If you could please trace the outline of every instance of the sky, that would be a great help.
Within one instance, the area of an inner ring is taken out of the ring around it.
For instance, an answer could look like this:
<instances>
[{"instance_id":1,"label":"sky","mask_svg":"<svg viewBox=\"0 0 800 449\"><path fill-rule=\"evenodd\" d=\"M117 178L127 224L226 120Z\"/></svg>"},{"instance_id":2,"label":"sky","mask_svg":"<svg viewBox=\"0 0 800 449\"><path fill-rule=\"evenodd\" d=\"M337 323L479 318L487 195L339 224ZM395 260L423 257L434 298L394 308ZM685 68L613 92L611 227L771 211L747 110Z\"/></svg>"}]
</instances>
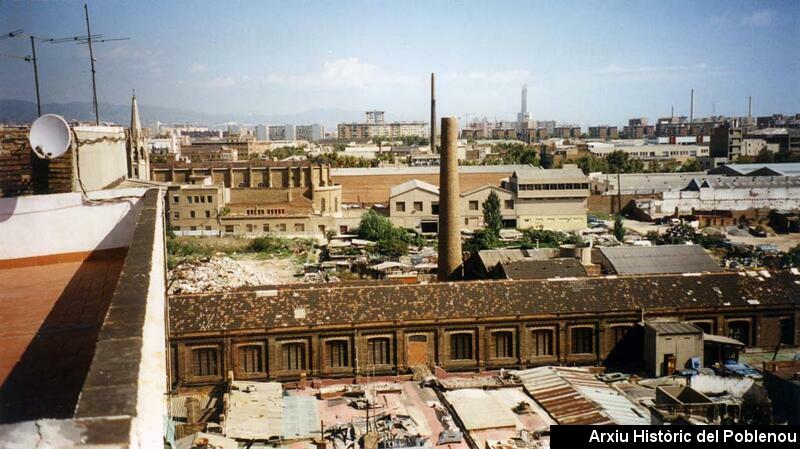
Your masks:
<instances>
[{"instance_id":1,"label":"sky","mask_svg":"<svg viewBox=\"0 0 800 449\"><path fill-rule=\"evenodd\" d=\"M429 73L437 73L437 112L464 120L479 117L513 120L520 108L520 85L528 84L528 108L532 118L585 125L625 124L629 117L667 117L673 105L676 115L689 115L689 90L695 88L695 116L747 114L747 96L753 96L754 115L800 112L800 1L548 1L260 1L89 1L92 31L107 38L131 37L127 40L95 45L99 101L126 105L134 88L140 104L216 113L292 114L314 109L385 110L390 119L429 120ZM86 45L38 43L37 49L43 103L91 101L91 80ZM0 1L0 34L21 28L37 36L55 38L86 34L82 1ZM0 39L0 99L35 100L31 65L13 57L31 53L28 38Z\"/></svg>"}]
</instances>

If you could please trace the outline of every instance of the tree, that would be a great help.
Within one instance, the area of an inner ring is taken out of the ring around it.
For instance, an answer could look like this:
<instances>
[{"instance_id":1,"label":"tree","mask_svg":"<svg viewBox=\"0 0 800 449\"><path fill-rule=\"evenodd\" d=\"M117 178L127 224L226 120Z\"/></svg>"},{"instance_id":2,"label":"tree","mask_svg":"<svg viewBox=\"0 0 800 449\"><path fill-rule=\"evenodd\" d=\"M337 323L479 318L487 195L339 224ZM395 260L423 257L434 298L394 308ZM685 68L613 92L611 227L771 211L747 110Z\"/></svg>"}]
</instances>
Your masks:
<instances>
[{"instance_id":1,"label":"tree","mask_svg":"<svg viewBox=\"0 0 800 449\"><path fill-rule=\"evenodd\" d=\"M613 233L615 237L618 241L622 242L627 231L623 224L622 217L619 213L615 218L614 223Z\"/></svg>"},{"instance_id":2,"label":"tree","mask_svg":"<svg viewBox=\"0 0 800 449\"><path fill-rule=\"evenodd\" d=\"M357 233L360 238L376 242L376 249L380 254L397 257L408 253L408 244L416 239L405 230L394 226L389 219L371 210L363 215Z\"/></svg>"},{"instance_id":3,"label":"tree","mask_svg":"<svg viewBox=\"0 0 800 449\"><path fill-rule=\"evenodd\" d=\"M498 195L492 190L485 201L483 202L482 207L485 228L496 236L499 236L500 231L502 228L502 217L500 209L500 200Z\"/></svg>"},{"instance_id":4,"label":"tree","mask_svg":"<svg viewBox=\"0 0 800 449\"><path fill-rule=\"evenodd\" d=\"M682 165L680 169L681 172L698 172L703 171L702 166L699 161L695 159L686 160Z\"/></svg>"},{"instance_id":5,"label":"tree","mask_svg":"<svg viewBox=\"0 0 800 449\"><path fill-rule=\"evenodd\" d=\"M616 172L625 173L629 165L629 155L621 150L616 150L606 155L606 162L608 166L608 171L611 173L618 173Z\"/></svg>"},{"instance_id":6,"label":"tree","mask_svg":"<svg viewBox=\"0 0 800 449\"><path fill-rule=\"evenodd\" d=\"M795 267L800 266L800 245L797 245L789 250L784 256L784 266Z\"/></svg>"}]
</instances>

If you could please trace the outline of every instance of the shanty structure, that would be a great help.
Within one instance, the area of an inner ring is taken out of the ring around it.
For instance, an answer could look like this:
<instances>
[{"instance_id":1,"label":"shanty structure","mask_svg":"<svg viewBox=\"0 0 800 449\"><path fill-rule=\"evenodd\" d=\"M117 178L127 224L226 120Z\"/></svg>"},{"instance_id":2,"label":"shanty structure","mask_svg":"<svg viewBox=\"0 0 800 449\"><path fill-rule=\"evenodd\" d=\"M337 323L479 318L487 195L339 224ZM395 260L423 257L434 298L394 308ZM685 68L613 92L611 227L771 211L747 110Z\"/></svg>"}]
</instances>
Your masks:
<instances>
[{"instance_id":1,"label":"shanty structure","mask_svg":"<svg viewBox=\"0 0 800 449\"><path fill-rule=\"evenodd\" d=\"M643 358L646 370L650 374L656 376L670 375L675 371L690 367L691 359L695 358L702 359L704 348L703 331L697 326L689 322L667 321L649 321L645 323L643 344L644 350Z\"/></svg>"},{"instance_id":2,"label":"shanty structure","mask_svg":"<svg viewBox=\"0 0 800 449\"><path fill-rule=\"evenodd\" d=\"M528 393L561 425L650 425L647 411L642 409L612 387L596 378L588 369L554 366L546 366L525 370L512 372L523 384Z\"/></svg>"},{"instance_id":3,"label":"shanty structure","mask_svg":"<svg viewBox=\"0 0 800 449\"><path fill-rule=\"evenodd\" d=\"M647 247L639 246L602 247L597 249L602 256L601 262L610 274L627 275L661 274L721 272L722 270L718 262L714 259L699 245L661 245Z\"/></svg>"}]
</instances>

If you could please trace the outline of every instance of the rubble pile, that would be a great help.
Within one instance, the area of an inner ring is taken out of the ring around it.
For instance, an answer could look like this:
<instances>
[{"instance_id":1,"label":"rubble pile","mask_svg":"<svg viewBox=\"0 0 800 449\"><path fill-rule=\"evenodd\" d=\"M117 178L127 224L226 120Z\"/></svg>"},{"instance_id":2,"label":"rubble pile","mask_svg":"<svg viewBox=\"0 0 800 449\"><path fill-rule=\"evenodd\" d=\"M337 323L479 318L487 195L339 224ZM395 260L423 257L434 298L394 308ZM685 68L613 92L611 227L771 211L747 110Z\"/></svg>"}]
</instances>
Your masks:
<instances>
[{"instance_id":1,"label":"rubble pile","mask_svg":"<svg viewBox=\"0 0 800 449\"><path fill-rule=\"evenodd\" d=\"M213 257L207 260L188 261L181 264L170 272L169 294L186 293L198 293L224 291L245 286L270 285L269 279L265 279L250 268L228 257Z\"/></svg>"}]
</instances>

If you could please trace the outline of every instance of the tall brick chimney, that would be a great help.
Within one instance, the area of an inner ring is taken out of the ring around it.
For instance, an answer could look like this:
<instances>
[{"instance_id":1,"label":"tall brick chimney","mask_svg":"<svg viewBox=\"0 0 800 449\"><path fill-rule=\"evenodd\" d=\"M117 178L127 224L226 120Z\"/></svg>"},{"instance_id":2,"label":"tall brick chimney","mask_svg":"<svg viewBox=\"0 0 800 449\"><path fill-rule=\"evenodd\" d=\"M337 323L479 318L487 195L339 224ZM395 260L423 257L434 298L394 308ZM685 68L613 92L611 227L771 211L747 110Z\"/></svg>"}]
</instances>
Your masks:
<instances>
[{"instance_id":1,"label":"tall brick chimney","mask_svg":"<svg viewBox=\"0 0 800 449\"><path fill-rule=\"evenodd\" d=\"M460 231L459 183L458 170L457 145L458 123L456 117L445 117L441 119L440 170L440 197L438 239L438 281L446 281L461 277L458 272L461 268L462 260L462 255Z\"/></svg>"}]
</instances>

